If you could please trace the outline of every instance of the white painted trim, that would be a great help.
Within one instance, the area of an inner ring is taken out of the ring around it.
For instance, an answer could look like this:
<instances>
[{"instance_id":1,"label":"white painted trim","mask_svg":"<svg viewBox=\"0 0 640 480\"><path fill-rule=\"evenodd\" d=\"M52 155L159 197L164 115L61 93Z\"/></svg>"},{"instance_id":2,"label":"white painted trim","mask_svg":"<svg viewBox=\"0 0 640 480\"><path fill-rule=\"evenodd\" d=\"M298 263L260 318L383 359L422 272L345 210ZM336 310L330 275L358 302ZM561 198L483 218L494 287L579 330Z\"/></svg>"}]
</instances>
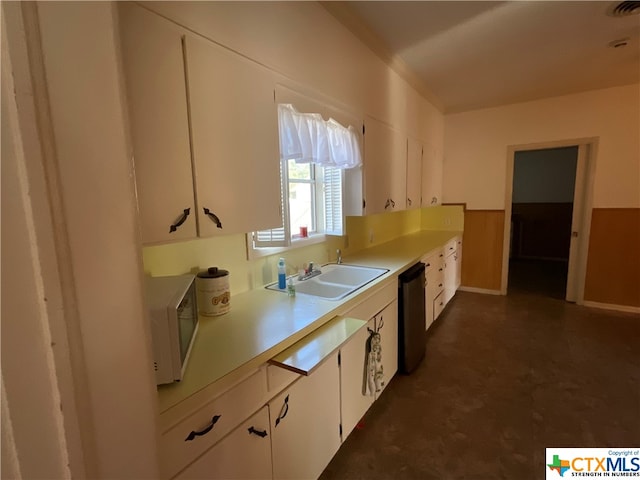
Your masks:
<instances>
[{"instance_id":1,"label":"white painted trim","mask_svg":"<svg viewBox=\"0 0 640 480\"><path fill-rule=\"evenodd\" d=\"M323 233L317 234L313 234L306 238L292 239L291 244L286 246L276 247L253 248L253 243L252 234L248 232L245 236L246 241L247 257L248 260L253 260L282 253L288 251L321 243L326 241L327 235Z\"/></svg>"},{"instance_id":2,"label":"white painted trim","mask_svg":"<svg viewBox=\"0 0 640 480\"><path fill-rule=\"evenodd\" d=\"M478 293L492 295L505 295L499 290L486 289L473 287L460 286L457 290L462 291L474 293Z\"/></svg>"},{"instance_id":3,"label":"white painted trim","mask_svg":"<svg viewBox=\"0 0 640 480\"><path fill-rule=\"evenodd\" d=\"M576 291L576 303L581 304L583 300L589 239L593 204L593 189L597 149L599 139L595 137L589 137L548 142L507 146L507 166L506 170L505 207L501 285L500 293L507 295L509 262L509 247L510 241L513 186L513 177L515 154L518 151L543 149L574 146L578 146L580 151L585 150L586 172L584 184L582 231L578 248L576 280L577 284Z\"/></svg>"},{"instance_id":4,"label":"white painted trim","mask_svg":"<svg viewBox=\"0 0 640 480\"><path fill-rule=\"evenodd\" d=\"M587 307L618 311L632 313L640 313L640 307L622 305L601 303L599 302L587 301L583 301L582 305Z\"/></svg>"}]
</instances>

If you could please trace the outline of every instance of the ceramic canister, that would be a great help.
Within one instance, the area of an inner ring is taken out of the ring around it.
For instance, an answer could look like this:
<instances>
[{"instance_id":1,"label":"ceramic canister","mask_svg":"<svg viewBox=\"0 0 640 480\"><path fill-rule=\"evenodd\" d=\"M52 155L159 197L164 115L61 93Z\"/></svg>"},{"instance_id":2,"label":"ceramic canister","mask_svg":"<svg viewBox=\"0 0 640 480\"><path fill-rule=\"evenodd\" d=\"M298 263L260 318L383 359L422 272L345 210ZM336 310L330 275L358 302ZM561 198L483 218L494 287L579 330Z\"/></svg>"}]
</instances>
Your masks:
<instances>
[{"instance_id":1,"label":"ceramic canister","mask_svg":"<svg viewBox=\"0 0 640 480\"><path fill-rule=\"evenodd\" d=\"M230 300L229 271L212 267L197 274L196 284L198 307L199 313L206 316L215 316L224 314L230 310Z\"/></svg>"}]
</instances>

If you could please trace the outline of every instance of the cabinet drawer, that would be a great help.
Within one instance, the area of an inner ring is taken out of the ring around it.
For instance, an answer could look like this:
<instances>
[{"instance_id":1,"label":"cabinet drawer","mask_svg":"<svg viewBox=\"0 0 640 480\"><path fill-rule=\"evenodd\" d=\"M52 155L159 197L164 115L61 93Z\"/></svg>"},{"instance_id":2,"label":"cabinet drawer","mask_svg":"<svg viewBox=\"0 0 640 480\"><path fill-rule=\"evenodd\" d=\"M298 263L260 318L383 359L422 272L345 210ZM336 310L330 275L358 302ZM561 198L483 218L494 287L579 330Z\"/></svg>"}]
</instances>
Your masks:
<instances>
[{"instance_id":1,"label":"cabinet drawer","mask_svg":"<svg viewBox=\"0 0 640 480\"><path fill-rule=\"evenodd\" d=\"M432 300L440 294L443 290L445 286L444 268L443 271L436 270L429 273L426 278L426 296Z\"/></svg>"},{"instance_id":2,"label":"cabinet drawer","mask_svg":"<svg viewBox=\"0 0 640 480\"><path fill-rule=\"evenodd\" d=\"M457 250L458 240L460 240L456 237L445 244L444 251L445 256L448 256L453 253Z\"/></svg>"},{"instance_id":3,"label":"cabinet drawer","mask_svg":"<svg viewBox=\"0 0 640 480\"><path fill-rule=\"evenodd\" d=\"M425 264L425 274L427 275L431 272L436 271L440 268L442 268L444 257L443 250L438 250L428 256L423 257L421 261Z\"/></svg>"},{"instance_id":4,"label":"cabinet drawer","mask_svg":"<svg viewBox=\"0 0 640 480\"><path fill-rule=\"evenodd\" d=\"M347 312L342 315L344 316L367 321L372 318L381 311L384 307L397 298L397 283L392 282L381 289L376 291L364 301Z\"/></svg>"},{"instance_id":5,"label":"cabinet drawer","mask_svg":"<svg viewBox=\"0 0 640 480\"><path fill-rule=\"evenodd\" d=\"M267 389L266 375L265 370L261 369L226 392L221 395L162 435L160 439L160 460L163 477L170 478L203 453L263 405Z\"/></svg>"},{"instance_id":6,"label":"cabinet drawer","mask_svg":"<svg viewBox=\"0 0 640 480\"><path fill-rule=\"evenodd\" d=\"M434 299L433 305L434 313L434 320L437 319L440 314L444 308L446 304L445 301L445 294L446 293L442 292Z\"/></svg>"},{"instance_id":7,"label":"cabinet drawer","mask_svg":"<svg viewBox=\"0 0 640 480\"><path fill-rule=\"evenodd\" d=\"M270 395L276 394L291 384L302 375L275 365L267 365L267 387Z\"/></svg>"},{"instance_id":8,"label":"cabinet drawer","mask_svg":"<svg viewBox=\"0 0 640 480\"><path fill-rule=\"evenodd\" d=\"M272 469L271 460L271 447L268 406L264 407L247 420L178 475L174 480L215 479L266 479L271 478Z\"/></svg>"}]
</instances>

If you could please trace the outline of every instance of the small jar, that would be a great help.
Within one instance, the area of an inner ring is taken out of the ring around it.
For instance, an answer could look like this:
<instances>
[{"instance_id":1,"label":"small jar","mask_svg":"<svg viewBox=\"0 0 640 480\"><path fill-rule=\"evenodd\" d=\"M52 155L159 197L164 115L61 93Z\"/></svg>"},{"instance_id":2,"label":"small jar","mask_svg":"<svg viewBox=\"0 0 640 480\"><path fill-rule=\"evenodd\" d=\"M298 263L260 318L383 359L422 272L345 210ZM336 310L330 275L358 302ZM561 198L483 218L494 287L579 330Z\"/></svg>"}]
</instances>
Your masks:
<instances>
[{"instance_id":1,"label":"small jar","mask_svg":"<svg viewBox=\"0 0 640 480\"><path fill-rule=\"evenodd\" d=\"M229 271L212 267L204 271L197 273L196 286L199 314L206 316L217 316L227 313L230 309L230 300Z\"/></svg>"}]
</instances>

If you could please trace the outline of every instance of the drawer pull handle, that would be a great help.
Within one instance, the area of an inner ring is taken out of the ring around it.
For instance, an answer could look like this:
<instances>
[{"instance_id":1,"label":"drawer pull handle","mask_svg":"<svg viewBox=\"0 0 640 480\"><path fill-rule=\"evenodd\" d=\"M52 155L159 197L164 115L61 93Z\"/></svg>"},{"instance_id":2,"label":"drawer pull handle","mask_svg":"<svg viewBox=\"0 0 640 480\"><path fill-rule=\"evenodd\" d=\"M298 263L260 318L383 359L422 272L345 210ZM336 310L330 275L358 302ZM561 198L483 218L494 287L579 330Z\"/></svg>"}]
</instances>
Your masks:
<instances>
[{"instance_id":1,"label":"drawer pull handle","mask_svg":"<svg viewBox=\"0 0 640 480\"><path fill-rule=\"evenodd\" d=\"M444 285L441 283L440 282L439 287L442 287Z\"/></svg>"},{"instance_id":2,"label":"drawer pull handle","mask_svg":"<svg viewBox=\"0 0 640 480\"><path fill-rule=\"evenodd\" d=\"M284 401L284 403L281 409L280 413L275 422L275 427L276 425L277 427L281 420L285 418L288 412L289 405L288 407L288 405L289 395L287 395Z\"/></svg>"},{"instance_id":3,"label":"drawer pull handle","mask_svg":"<svg viewBox=\"0 0 640 480\"><path fill-rule=\"evenodd\" d=\"M190 213L190 208L188 208L183 210L183 213L179 219L173 224L170 227L169 233L172 233L176 231L186 220Z\"/></svg>"},{"instance_id":4,"label":"drawer pull handle","mask_svg":"<svg viewBox=\"0 0 640 480\"><path fill-rule=\"evenodd\" d=\"M258 435L259 437L263 438L267 436L267 434L266 430L260 431L261 430L256 430L252 425L248 430L249 433L252 434Z\"/></svg>"},{"instance_id":5,"label":"drawer pull handle","mask_svg":"<svg viewBox=\"0 0 640 480\"><path fill-rule=\"evenodd\" d=\"M443 271L442 267L441 269L440 267L439 271Z\"/></svg>"},{"instance_id":6,"label":"drawer pull handle","mask_svg":"<svg viewBox=\"0 0 640 480\"><path fill-rule=\"evenodd\" d=\"M207 208L203 207L204 214L206 215L216 224L217 228L223 229L221 228L223 228L220 220L218 216Z\"/></svg>"},{"instance_id":7,"label":"drawer pull handle","mask_svg":"<svg viewBox=\"0 0 640 480\"><path fill-rule=\"evenodd\" d=\"M212 419L210 423L206 428L199 432L193 431L189 434L185 440L186 441L190 441L194 440L196 436L201 436L205 435L210 432L213 428L214 426L221 417L221 415L215 415Z\"/></svg>"}]
</instances>

